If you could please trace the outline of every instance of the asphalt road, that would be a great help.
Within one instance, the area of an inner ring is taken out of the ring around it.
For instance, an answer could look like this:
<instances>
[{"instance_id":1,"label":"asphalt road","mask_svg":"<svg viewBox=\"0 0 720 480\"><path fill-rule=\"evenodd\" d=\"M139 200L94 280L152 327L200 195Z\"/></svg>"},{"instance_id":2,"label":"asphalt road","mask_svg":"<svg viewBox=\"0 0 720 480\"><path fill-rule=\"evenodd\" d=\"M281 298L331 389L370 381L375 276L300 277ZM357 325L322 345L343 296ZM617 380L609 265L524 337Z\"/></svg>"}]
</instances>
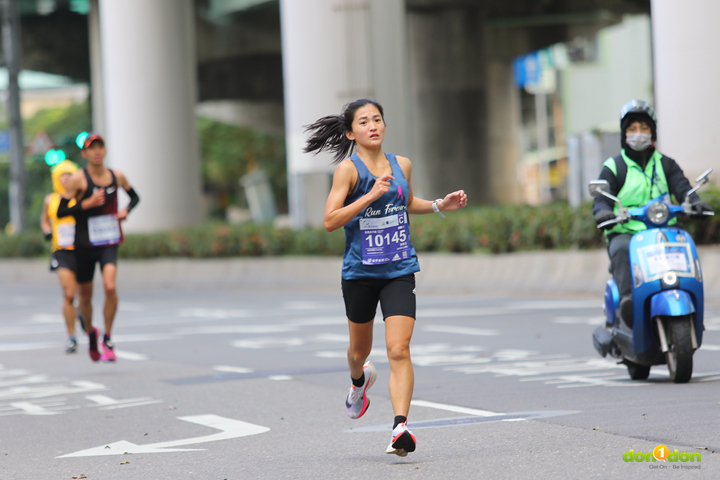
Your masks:
<instances>
[{"instance_id":1,"label":"asphalt road","mask_svg":"<svg viewBox=\"0 0 720 480\"><path fill-rule=\"evenodd\" d=\"M418 288L419 312L411 349L416 371L416 385L409 423L418 441L417 451L404 458L385 454L393 416L387 388L389 367L385 357L382 321L376 321L376 337L371 358L378 368L379 380L370 391L371 407L361 420L349 420L342 408L350 378L346 367L347 329L340 291L303 291L302 287L251 291L122 291L114 338L119 359L115 364L90 362L84 337L77 354L66 355L58 287L3 285L0 296L0 478L30 480L87 478L93 480L126 479L375 478L581 478L718 478L720 474L720 440L716 431L720 404L720 306L707 306L705 345L696 353L693 380L684 386L670 383L665 366L653 367L649 381L631 382L624 366L598 356L592 347L591 332L602 321L601 298L583 296L528 297L434 295ZM624 452L651 452L660 444L682 453L700 452L700 462L624 462Z\"/></svg>"}]
</instances>

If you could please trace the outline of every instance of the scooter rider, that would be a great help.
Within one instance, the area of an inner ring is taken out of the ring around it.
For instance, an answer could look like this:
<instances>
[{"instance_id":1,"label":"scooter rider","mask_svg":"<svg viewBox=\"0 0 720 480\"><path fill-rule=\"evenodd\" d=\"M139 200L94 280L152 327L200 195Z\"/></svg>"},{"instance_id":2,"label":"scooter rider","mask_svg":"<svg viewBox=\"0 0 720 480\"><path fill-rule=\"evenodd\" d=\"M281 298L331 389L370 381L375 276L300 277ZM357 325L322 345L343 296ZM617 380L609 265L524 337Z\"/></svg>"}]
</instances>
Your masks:
<instances>
[{"instance_id":1,"label":"scooter rider","mask_svg":"<svg viewBox=\"0 0 720 480\"><path fill-rule=\"evenodd\" d=\"M678 164L655 149L657 117L653 109L648 103L638 100L632 100L622 107L620 119L622 149L620 154L605 161L599 179L608 181L610 194L617 197L622 203L623 207L633 208L642 206L652 199L665 194L672 195L678 203L683 201L691 186ZM620 298L620 314L627 326L632 326L632 280L629 255L629 242L634 234L647 228L642 221L630 220L624 223L612 225L604 231L608 242L608 254L611 262L610 269L618 287ZM594 198L593 214L597 225L616 217L619 211L618 204L602 196ZM698 213L712 210L709 204L693 193L690 198L694 210Z\"/></svg>"}]
</instances>

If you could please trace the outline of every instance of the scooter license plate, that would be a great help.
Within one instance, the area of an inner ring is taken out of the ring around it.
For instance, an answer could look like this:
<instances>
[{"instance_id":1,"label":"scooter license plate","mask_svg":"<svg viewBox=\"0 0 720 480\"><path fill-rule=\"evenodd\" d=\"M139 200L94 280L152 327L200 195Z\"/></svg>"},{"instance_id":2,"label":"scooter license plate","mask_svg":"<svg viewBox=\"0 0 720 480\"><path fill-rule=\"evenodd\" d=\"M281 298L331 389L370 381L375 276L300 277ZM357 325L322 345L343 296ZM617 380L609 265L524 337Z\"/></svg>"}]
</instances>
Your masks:
<instances>
[{"instance_id":1,"label":"scooter license plate","mask_svg":"<svg viewBox=\"0 0 720 480\"><path fill-rule=\"evenodd\" d=\"M692 255L688 243L662 243L641 248L641 257L644 261L645 275L648 280L652 280L668 272L672 271L682 276L693 276L693 270Z\"/></svg>"}]
</instances>

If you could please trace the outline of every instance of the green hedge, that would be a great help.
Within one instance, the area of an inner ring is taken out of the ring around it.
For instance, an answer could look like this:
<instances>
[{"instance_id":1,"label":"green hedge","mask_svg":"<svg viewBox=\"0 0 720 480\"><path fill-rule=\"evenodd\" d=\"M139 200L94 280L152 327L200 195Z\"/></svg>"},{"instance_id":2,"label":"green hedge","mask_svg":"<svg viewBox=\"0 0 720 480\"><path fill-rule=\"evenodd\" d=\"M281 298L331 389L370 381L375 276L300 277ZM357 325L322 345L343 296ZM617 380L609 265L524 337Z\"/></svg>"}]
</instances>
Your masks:
<instances>
[{"instance_id":1,"label":"green hedge","mask_svg":"<svg viewBox=\"0 0 720 480\"><path fill-rule=\"evenodd\" d=\"M497 253L533 250L580 248L585 249L602 247L604 243L601 233L596 229L589 203L575 210L565 203L559 202L551 205L537 207L521 206L503 206L473 207L450 213L443 219L436 215L411 216L411 238L417 252L474 252ZM344 248L343 228L329 234L323 229L288 230L253 224L230 225L223 223L206 223L195 227L160 233L127 235L120 251L121 258L186 257L204 258L213 257L299 255L341 255ZM39 232L14 236L0 235L0 257L30 257L49 253L49 244ZM703 220L683 220L684 225L698 244L720 244L720 216ZM720 190L710 189L702 196L720 213Z\"/></svg>"}]
</instances>

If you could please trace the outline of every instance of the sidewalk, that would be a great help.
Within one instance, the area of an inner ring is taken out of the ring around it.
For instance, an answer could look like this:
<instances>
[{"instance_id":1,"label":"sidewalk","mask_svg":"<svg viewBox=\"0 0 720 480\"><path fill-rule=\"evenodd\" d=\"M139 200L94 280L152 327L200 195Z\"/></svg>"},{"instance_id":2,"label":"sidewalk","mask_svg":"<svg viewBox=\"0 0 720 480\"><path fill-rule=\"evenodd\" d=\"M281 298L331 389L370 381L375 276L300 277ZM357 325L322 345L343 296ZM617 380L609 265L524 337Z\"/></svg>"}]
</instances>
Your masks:
<instances>
[{"instance_id":1,"label":"sidewalk","mask_svg":"<svg viewBox=\"0 0 720 480\"><path fill-rule=\"evenodd\" d=\"M496 255L444 254L419 254L421 271L417 276L418 290L427 292L469 294L509 293L540 294L548 293L603 295L606 281L609 277L607 256L604 250L587 251L543 251ZM340 291L341 257L260 257L254 258L192 259L182 258L143 260L119 260L118 287L120 291L169 289L192 290L280 289L285 288ZM56 276L48 273L48 260L0 259L0 285L20 284L24 285L57 286ZM704 276L706 299L720 302L720 246L701 247L700 254Z\"/></svg>"}]
</instances>

